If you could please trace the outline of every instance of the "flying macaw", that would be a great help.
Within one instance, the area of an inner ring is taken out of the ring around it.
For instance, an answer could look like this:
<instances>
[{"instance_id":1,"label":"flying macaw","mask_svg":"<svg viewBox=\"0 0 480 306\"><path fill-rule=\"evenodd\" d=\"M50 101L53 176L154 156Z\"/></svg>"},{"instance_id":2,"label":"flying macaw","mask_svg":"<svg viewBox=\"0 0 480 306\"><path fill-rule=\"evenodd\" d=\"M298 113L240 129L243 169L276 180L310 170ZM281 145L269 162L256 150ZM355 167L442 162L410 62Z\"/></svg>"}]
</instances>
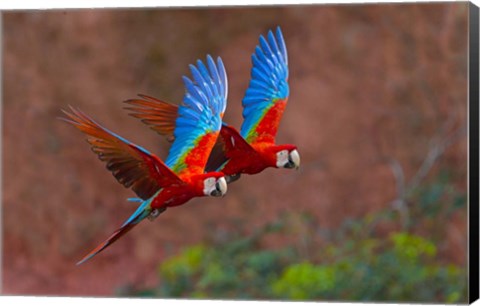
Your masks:
<instances>
[{"instance_id":1,"label":"flying macaw","mask_svg":"<svg viewBox=\"0 0 480 306\"><path fill-rule=\"evenodd\" d=\"M296 146L291 144L275 145L275 138L280 120L287 103L289 94L287 49L281 30L277 27L275 36L270 30L266 39L261 35L252 57L251 79L248 88L242 101L244 121L239 132L234 128L223 122L219 137L206 166L206 171L220 171L226 175L227 183L238 179L242 173L249 174L259 173L268 167L285 168L298 168L300 164L300 157ZM173 130L175 120L179 114L177 105L162 101L146 95L139 95L141 99L131 99L124 102L132 105L125 108L133 112L129 115L140 119L160 135L167 136L168 141L173 141L175 137Z\"/></svg>"},{"instance_id":2,"label":"flying macaw","mask_svg":"<svg viewBox=\"0 0 480 306\"><path fill-rule=\"evenodd\" d=\"M68 118L60 118L70 123L86 134L93 151L112 173L117 180L126 187L131 187L138 197L127 200L140 203L138 209L109 237L77 263L78 265L88 260L109 246L145 218L152 220L169 207L181 205L194 197L209 196L223 196L227 190L227 184L223 172L205 172L206 163L220 131L223 114L226 107L227 93L227 75L222 61L219 57L216 62L208 55L207 60L208 69L199 59L196 66L190 65L193 81L184 75L183 79L186 89L182 105L178 106L178 113L173 131L175 138L165 163L155 155L103 127L82 112L71 107L71 112L64 111Z\"/></svg>"}]
</instances>

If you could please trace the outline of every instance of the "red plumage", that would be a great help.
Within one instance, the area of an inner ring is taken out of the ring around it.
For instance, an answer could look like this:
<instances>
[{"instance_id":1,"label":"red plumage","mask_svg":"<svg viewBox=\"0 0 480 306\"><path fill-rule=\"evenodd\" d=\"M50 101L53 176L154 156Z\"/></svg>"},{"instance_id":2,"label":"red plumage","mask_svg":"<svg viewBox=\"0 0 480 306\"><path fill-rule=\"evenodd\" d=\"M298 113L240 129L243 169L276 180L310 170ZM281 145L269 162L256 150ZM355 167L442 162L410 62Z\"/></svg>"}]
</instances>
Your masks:
<instances>
[{"instance_id":1,"label":"red plumage","mask_svg":"<svg viewBox=\"0 0 480 306\"><path fill-rule=\"evenodd\" d=\"M254 136L245 140L236 129L230 126L224 124L221 129L215 144L212 150L206 166L205 171L220 171L226 175L233 177L243 174L256 174L269 167L277 167L277 153L284 150L291 151L296 150L296 146L292 145L275 145L274 140L283 111L285 108L287 99L277 101L267 112L256 127ZM159 134L166 137L170 141L174 141L174 136L171 127L175 125L175 118L172 114L178 112L173 110L179 106L153 98L150 99L155 99L156 103L147 104L145 100L139 99L128 100L125 102L135 106L126 108L134 113L130 113L130 115L141 120ZM169 112L168 117L164 113L165 109ZM250 144L247 140L253 141Z\"/></svg>"},{"instance_id":2,"label":"red plumage","mask_svg":"<svg viewBox=\"0 0 480 306\"><path fill-rule=\"evenodd\" d=\"M64 111L68 118L60 118L76 127L87 135L87 140L92 147L92 151L97 154L100 160L106 162L106 167L123 186L132 189L143 201L142 205L125 224L114 232L103 242L77 263L80 264L86 261L106 248L129 231L142 220L153 212L164 212L166 208L181 205L195 197L205 196L204 181L208 178L220 179L224 175L219 172L204 173L203 168L193 167L187 167L183 173L178 175L169 168L155 155L104 128L81 111L71 108L71 113ZM198 158L206 159L213 144L208 144L216 141L216 136L211 133L203 137L207 142L201 150L195 153Z\"/></svg>"}]
</instances>

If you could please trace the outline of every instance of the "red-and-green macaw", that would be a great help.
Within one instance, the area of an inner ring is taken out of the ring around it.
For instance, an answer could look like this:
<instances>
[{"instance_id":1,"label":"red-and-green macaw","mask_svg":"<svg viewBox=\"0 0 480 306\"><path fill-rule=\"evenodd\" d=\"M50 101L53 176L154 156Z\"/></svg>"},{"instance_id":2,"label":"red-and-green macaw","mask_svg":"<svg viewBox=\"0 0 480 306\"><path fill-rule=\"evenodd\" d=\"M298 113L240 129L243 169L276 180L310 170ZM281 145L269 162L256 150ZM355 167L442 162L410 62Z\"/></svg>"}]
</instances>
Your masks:
<instances>
[{"instance_id":1,"label":"red-and-green macaw","mask_svg":"<svg viewBox=\"0 0 480 306\"><path fill-rule=\"evenodd\" d=\"M252 57L251 79L245 95L242 101L244 120L239 133L235 128L223 123L219 137L207 164L206 171L220 171L225 174L228 182L238 179L242 173L249 174L259 173L268 167L285 168L298 168L300 164L300 158L296 145L275 145L275 138L280 120L287 103L289 94L288 75L288 62L286 45L281 31L278 26L275 36L273 31L269 31L266 39L261 35ZM129 114L140 119L158 133L167 136L170 141L176 138L172 133L175 120L179 114L177 105L166 102L144 95L140 95L141 99L133 99L124 101L132 106L125 108L133 112Z\"/></svg>"},{"instance_id":2,"label":"red-and-green macaw","mask_svg":"<svg viewBox=\"0 0 480 306\"><path fill-rule=\"evenodd\" d=\"M121 184L132 189L139 196L128 200L140 203L138 208L119 229L76 264L81 264L99 253L147 217L152 220L169 207L181 205L194 197L209 196L223 196L228 189L223 172L205 172L206 163L220 131L227 98L227 78L224 66L220 58L216 62L208 55L206 67L199 59L196 66L190 65L193 81L184 76L183 79L186 89L183 102L179 107L172 132L175 138L165 163L155 155L101 126L81 111L71 108L71 112L64 111L68 118L62 118L76 127L85 134L93 150Z\"/></svg>"}]
</instances>

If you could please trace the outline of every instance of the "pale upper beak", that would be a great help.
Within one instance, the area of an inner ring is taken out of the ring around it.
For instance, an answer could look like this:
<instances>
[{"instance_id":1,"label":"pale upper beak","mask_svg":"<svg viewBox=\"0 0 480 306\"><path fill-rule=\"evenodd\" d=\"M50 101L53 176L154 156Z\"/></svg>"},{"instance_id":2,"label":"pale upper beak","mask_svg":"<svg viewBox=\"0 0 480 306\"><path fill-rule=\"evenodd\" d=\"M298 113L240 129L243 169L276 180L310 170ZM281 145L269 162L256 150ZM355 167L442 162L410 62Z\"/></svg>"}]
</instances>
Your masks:
<instances>
[{"instance_id":1,"label":"pale upper beak","mask_svg":"<svg viewBox=\"0 0 480 306\"><path fill-rule=\"evenodd\" d=\"M227 190L227 183L224 177L222 177L218 179L215 185L215 190L212 191L211 195L216 197L223 196L226 194Z\"/></svg>"},{"instance_id":2,"label":"pale upper beak","mask_svg":"<svg viewBox=\"0 0 480 306\"><path fill-rule=\"evenodd\" d=\"M295 150L291 151L289 155L289 162L293 163L294 166L296 170L298 170L300 165L300 157L298 152L295 148Z\"/></svg>"},{"instance_id":3,"label":"pale upper beak","mask_svg":"<svg viewBox=\"0 0 480 306\"><path fill-rule=\"evenodd\" d=\"M223 197L226 193L228 188L227 187L227 183L225 177L221 177L217 182L217 187L221 192L221 193Z\"/></svg>"}]
</instances>

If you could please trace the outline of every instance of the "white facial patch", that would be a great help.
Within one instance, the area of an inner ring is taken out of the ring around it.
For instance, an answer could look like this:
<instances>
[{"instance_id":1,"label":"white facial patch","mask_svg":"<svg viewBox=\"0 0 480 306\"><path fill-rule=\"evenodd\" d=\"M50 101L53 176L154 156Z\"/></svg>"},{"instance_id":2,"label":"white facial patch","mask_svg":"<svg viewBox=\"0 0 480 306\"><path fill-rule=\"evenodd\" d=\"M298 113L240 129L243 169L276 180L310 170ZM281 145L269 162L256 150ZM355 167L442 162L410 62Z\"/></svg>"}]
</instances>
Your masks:
<instances>
[{"instance_id":1,"label":"white facial patch","mask_svg":"<svg viewBox=\"0 0 480 306\"><path fill-rule=\"evenodd\" d=\"M211 177L204 180L204 187L203 191L205 195L210 195L212 191L214 191L216 188L215 183L216 185L216 179L213 177Z\"/></svg>"},{"instance_id":2,"label":"white facial patch","mask_svg":"<svg viewBox=\"0 0 480 306\"><path fill-rule=\"evenodd\" d=\"M288 150L283 150L276 153L277 160L276 163L276 165L279 169L280 168L284 167L289 161L288 158Z\"/></svg>"}]
</instances>

